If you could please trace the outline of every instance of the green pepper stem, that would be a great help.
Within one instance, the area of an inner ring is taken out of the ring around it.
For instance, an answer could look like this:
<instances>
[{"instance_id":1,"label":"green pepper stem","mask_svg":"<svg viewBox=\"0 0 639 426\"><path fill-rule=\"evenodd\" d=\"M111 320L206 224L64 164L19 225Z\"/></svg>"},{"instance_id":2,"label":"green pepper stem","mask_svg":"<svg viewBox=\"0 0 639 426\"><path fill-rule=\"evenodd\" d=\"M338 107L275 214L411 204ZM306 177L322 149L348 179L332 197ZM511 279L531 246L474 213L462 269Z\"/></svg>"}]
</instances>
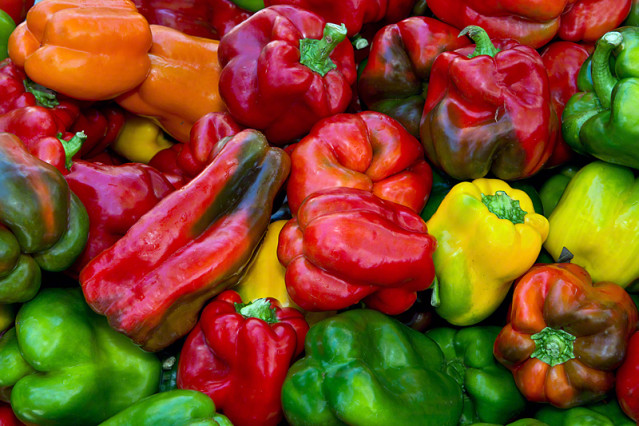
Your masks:
<instances>
[{"instance_id":1,"label":"green pepper stem","mask_svg":"<svg viewBox=\"0 0 639 426\"><path fill-rule=\"evenodd\" d=\"M478 26L472 25L466 27L459 33L458 37L468 35L475 43L475 50L467 58L473 58L480 55L486 55L494 57L500 50L495 47L490 38L484 29Z\"/></svg>"},{"instance_id":2,"label":"green pepper stem","mask_svg":"<svg viewBox=\"0 0 639 426\"><path fill-rule=\"evenodd\" d=\"M34 82L28 78L23 81L23 85L26 91L33 94L35 98L38 105L48 108L52 108L59 105L56 94L54 91Z\"/></svg>"},{"instance_id":3,"label":"green pepper stem","mask_svg":"<svg viewBox=\"0 0 639 426\"><path fill-rule=\"evenodd\" d=\"M592 79L595 92L600 102L604 108L610 108L612 92L618 80L613 75L610 68L609 59L612 51L622 43L623 37L621 33L612 31L605 34L597 41L595 50L592 56L591 67Z\"/></svg>"},{"instance_id":4,"label":"green pepper stem","mask_svg":"<svg viewBox=\"0 0 639 426\"><path fill-rule=\"evenodd\" d=\"M560 329L554 329L550 327L546 327L542 330L530 337L535 343L535 349L530 357L539 359L552 367L556 365L561 364L575 357L573 350L573 343L576 337L565 331Z\"/></svg>"},{"instance_id":5,"label":"green pepper stem","mask_svg":"<svg viewBox=\"0 0 639 426\"><path fill-rule=\"evenodd\" d=\"M439 292L439 285L437 277L435 276L434 280L431 286L432 290L431 299L431 306L435 307L439 307L441 304L441 300Z\"/></svg>"},{"instance_id":6,"label":"green pepper stem","mask_svg":"<svg viewBox=\"0 0 639 426\"><path fill-rule=\"evenodd\" d=\"M339 25L327 23L324 29L322 40L305 38L300 40L300 63L323 76L331 70L337 67L334 62L330 59L330 55L338 44L345 40L347 34L347 30L344 24Z\"/></svg>"},{"instance_id":7,"label":"green pepper stem","mask_svg":"<svg viewBox=\"0 0 639 426\"><path fill-rule=\"evenodd\" d=\"M275 309L271 305L270 301L265 298L260 298L246 304L242 303L235 303L236 312L247 318L258 318L270 324L278 322Z\"/></svg>"},{"instance_id":8,"label":"green pepper stem","mask_svg":"<svg viewBox=\"0 0 639 426\"><path fill-rule=\"evenodd\" d=\"M58 133L57 138L61 143L64 149L65 153L65 166L67 170L71 170L72 164L72 157L78 152L79 152L83 144L87 140L87 135L82 131L76 133L68 142L62 138L62 133Z\"/></svg>"},{"instance_id":9,"label":"green pepper stem","mask_svg":"<svg viewBox=\"0 0 639 426\"><path fill-rule=\"evenodd\" d=\"M493 195L487 195L481 194L481 200L491 213L495 214L499 218L508 220L515 224L521 223L521 224L525 223L524 218L527 213L520 206L519 200L512 199L505 191L498 191Z\"/></svg>"}]
</instances>

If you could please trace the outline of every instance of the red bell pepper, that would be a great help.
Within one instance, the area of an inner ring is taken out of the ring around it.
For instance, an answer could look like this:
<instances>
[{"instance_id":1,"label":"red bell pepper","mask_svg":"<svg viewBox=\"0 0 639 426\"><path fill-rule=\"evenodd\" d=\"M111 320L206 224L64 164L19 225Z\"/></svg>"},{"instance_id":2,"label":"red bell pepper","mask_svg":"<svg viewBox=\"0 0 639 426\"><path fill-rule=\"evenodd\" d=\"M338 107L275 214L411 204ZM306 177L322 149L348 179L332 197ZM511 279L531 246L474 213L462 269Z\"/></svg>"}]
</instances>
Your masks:
<instances>
[{"instance_id":1,"label":"red bell pepper","mask_svg":"<svg viewBox=\"0 0 639 426\"><path fill-rule=\"evenodd\" d=\"M263 131L271 144L285 144L305 134L319 119L345 111L351 100L351 87L356 78L353 48L346 38L345 28L332 24L328 24L318 15L295 6L272 6L259 11L235 27L220 42L218 52L219 62L222 68L219 84L220 94L233 118L241 125Z\"/></svg>"},{"instance_id":2,"label":"red bell pepper","mask_svg":"<svg viewBox=\"0 0 639 426\"><path fill-rule=\"evenodd\" d=\"M435 275L432 257L436 246L436 239L428 234L426 225L419 215L408 208L379 198L368 191L344 187L321 190L312 194L305 199L294 218L288 221L280 233L277 255L279 260L286 268L285 281L288 292L292 300L303 309L311 311L340 310L362 301L369 307L390 315L399 314L409 309L416 300L417 292L427 289L433 282Z\"/></svg>"},{"instance_id":3,"label":"red bell pepper","mask_svg":"<svg viewBox=\"0 0 639 426\"><path fill-rule=\"evenodd\" d=\"M160 25L175 29L189 35L214 39L221 38L211 23L212 17L215 12L210 2L198 0L133 0L134 3L139 13L143 15L150 24Z\"/></svg>"},{"instance_id":4,"label":"red bell pepper","mask_svg":"<svg viewBox=\"0 0 639 426\"><path fill-rule=\"evenodd\" d=\"M200 310L207 300L237 283L268 226L274 199L289 172L290 159L282 149L270 147L262 134L254 130L244 130L228 140L208 166L188 184L168 195L144 215L114 244L89 262L81 272L79 277L86 300L95 311L106 316L112 327L128 336L149 351L162 349L188 333L195 325Z\"/></svg>"},{"instance_id":5,"label":"red bell pepper","mask_svg":"<svg viewBox=\"0 0 639 426\"><path fill-rule=\"evenodd\" d=\"M0 402L0 426L19 426L24 425L15 415L10 404L2 402Z\"/></svg>"},{"instance_id":6,"label":"red bell pepper","mask_svg":"<svg viewBox=\"0 0 639 426\"><path fill-rule=\"evenodd\" d=\"M258 299L245 304L239 294L231 289L219 295L205 307L198 323L188 336L180 353L177 376L178 388L196 390L207 394L214 402L217 409L222 411L235 426L252 425L277 425L282 418L281 389L289 367L304 348L305 337L309 327L301 312L293 308L281 308L275 298Z\"/></svg>"},{"instance_id":7,"label":"red bell pepper","mask_svg":"<svg viewBox=\"0 0 639 426\"><path fill-rule=\"evenodd\" d=\"M310 133L295 145L291 155L292 165L287 187L288 205L294 215L307 196L319 190L334 187L345 187L358 188L371 192L380 198L401 204L419 213L427 202L432 184L432 170L424 159L423 149L419 141L411 135L395 120L381 113L367 111L356 114L338 114L320 121L313 127Z\"/></svg>"},{"instance_id":8,"label":"red bell pepper","mask_svg":"<svg viewBox=\"0 0 639 426\"><path fill-rule=\"evenodd\" d=\"M420 135L428 159L436 166L452 177L460 180L482 178L490 172L502 180L515 180L532 176L542 168L553 151L559 127L559 121L551 103L548 76L540 56L534 49L514 42L504 42L498 50L480 27L469 27L461 33L468 34L476 43L474 51L466 47L452 52L443 52L435 60L431 73L426 100L420 126Z\"/></svg>"},{"instance_id":9,"label":"red bell pepper","mask_svg":"<svg viewBox=\"0 0 639 426\"><path fill-rule=\"evenodd\" d=\"M111 165L77 160L72 163L71 170L65 177L69 186L83 203L89 216L89 234L86 247L67 273L77 276L87 263L126 234L130 227L174 189L170 183L160 172L149 166L139 163L128 163L120 165Z\"/></svg>"},{"instance_id":10,"label":"red bell pepper","mask_svg":"<svg viewBox=\"0 0 639 426\"><path fill-rule=\"evenodd\" d=\"M547 402L559 408L570 408L600 399L614 388L615 371L625 359L629 338L636 329L639 313L629 294L620 286L611 282L601 282L593 283L590 276L583 267L568 263L542 264L533 267L516 282L506 325L499 334L494 344L493 352L497 360L512 372L518 388L530 402Z\"/></svg>"},{"instance_id":11,"label":"red bell pepper","mask_svg":"<svg viewBox=\"0 0 639 426\"><path fill-rule=\"evenodd\" d=\"M555 36L568 41L595 41L605 33L619 26L629 13L631 0L499 0L488 2L481 0L429 0L427 5L436 17L460 29L470 25L482 26L492 38L510 38L530 47L539 48L551 41Z\"/></svg>"},{"instance_id":12,"label":"red bell pepper","mask_svg":"<svg viewBox=\"0 0 639 426\"><path fill-rule=\"evenodd\" d=\"M226 35L233 28L250 17L251 13L239 7L230 0L206 0L210 5L214 12L212 15L212 25L218 34L220 39Z\"/></svg>"},{"instance_id":13,"label":"red bell pepper","mask_svg":"<svg viewBox=\"0 0 639 426\"><path fill-rule=\"evenodd\" d=\"M639 332L635 332L630 339L626 356L624 361L617 371L616 376L616 394L620 405L624 412L635 421L639 422Z\"/></svg>"},{"instance_id":14,"label":"red bell pepper","mask_svg":"<svg viewBox=\"0 0 639 426\"><path fill-rule=\"evenodd\" d=\"M577 84L577 78L582 65L590 54L587 48L579 44L566 41L557 41L546 46L541 52L541 58L548 74L551 100L557 116L561 117L565 106L569 99L578 91ZM553 167L561 164L571 159L574 153L568 144L564 141L560 126L557 132L557 139L555 147L545 167Z\"/></svg>"},{"instance_id":15,"label":"red bell pepper","mask_svg":"<svg viewBox=\"0 0 639 426\"><path fill-rule=\"evenodd\" d=\"M22 22L25 18L28 11L34 4L34 0L0 0L0 9L7 13L13 20L16 25Z\"/></svg>"}]
</instances>

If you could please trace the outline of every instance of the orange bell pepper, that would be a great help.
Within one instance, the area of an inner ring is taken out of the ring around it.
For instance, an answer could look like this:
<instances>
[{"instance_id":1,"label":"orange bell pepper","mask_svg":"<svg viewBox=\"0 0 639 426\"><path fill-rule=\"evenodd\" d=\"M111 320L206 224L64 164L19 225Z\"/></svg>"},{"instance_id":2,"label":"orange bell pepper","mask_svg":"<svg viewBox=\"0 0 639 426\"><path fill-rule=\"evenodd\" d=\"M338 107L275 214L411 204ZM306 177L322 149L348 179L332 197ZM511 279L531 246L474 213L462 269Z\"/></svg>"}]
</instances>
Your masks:
<instances>
[{"instance_id":1,"label":"orange bell pepper","mask_svg":"<svg viewBox=\"0 0 639 426\"><path fill-rule=\"evenodd\" d=\"M151 69L148 76L141 85L116 99L117 103L132 113L152 118L168 133L180 142L188 143L191 128L196 121L207 113L225 111L225 106L218 92L218 82L221 69L217 60L218 41L187 35L171 28L157 25L151 25L153 43L149 55L151 59Z\"/></svg>"},{"instance_id":2,"label":"orange bell pepper","mask_svg":"<svg viewBox=\"0 0 639 426\"><path fill-rule=\"evenodd\" d=\"M28 77L37 83L73 98L85 100L102 100L111 99L130 90L140 84L148 74L151 64L148 54L152 41L149 25L130 0L45 0L30 8L26 20L16 28L10 37L8 49L10 58L19 66L24 68Z\"/></svg>"}]
</instances>

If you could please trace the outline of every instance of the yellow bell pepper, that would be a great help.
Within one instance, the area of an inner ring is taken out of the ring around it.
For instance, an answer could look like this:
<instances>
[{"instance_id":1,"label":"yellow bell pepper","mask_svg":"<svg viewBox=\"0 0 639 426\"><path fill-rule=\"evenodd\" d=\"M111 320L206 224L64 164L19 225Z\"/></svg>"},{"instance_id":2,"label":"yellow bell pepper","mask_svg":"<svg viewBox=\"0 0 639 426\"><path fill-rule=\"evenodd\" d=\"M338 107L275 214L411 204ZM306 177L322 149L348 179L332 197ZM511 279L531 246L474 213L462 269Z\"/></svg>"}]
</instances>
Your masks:
<instances>
[{"instance_id":1,"label":"yellow bell pepper","mask_svg":"<svg viewBox=\"0 0 639 426\"><path fill-rule=\"evenodd\" d=\"M452 324L465 326L478 323L494 312L504 299L514 280L523 274L533 265L549 232L549 224L545 217L535 212L531 199L524 191L512 188L503 180L482 178L459 183L450 190L435 213L427 223L429 233L436 237L438 245L433 257L436 274L436 282L433 286L433 303L438 314Z\"/></svg>"},{"instance_id":2,"label":"yellow bell pepper","mask_svg":"<svg viewBox=\"0 0 639 426\"><path fill-rule=\"evenodd\" d=\"M162 129L151 119L135 115L128 115L124 124L120 131L116 140L112 143L111 147L116 153L133 162L138 162L147 164L156 153L166 148L170 148L173 144L165 135Z\"/></svg>"}]
</instances>

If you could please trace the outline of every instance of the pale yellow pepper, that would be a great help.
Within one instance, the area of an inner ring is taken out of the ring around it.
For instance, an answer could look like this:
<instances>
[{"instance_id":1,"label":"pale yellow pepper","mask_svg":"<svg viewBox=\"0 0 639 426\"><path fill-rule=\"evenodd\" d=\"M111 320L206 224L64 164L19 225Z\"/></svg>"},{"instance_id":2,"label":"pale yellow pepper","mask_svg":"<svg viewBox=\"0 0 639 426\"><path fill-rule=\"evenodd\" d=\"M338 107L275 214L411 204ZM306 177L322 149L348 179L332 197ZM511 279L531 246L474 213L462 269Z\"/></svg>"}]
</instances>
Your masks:
<instances>
[{"instance_id":1,"label":"pale yellow pepper","mask_svg":"<svg viewBox=\"0 0 639 426\"><path fill-rule=\"evenodd\" d=\"M135 115L128 115L126 120L116 140L112 143L111 147L116 153L133 162L138 162L147 164L156 153L163 149L170 148L173 144L165 135L164 131L151 119Z\"/></svg>"}]
</instances>

